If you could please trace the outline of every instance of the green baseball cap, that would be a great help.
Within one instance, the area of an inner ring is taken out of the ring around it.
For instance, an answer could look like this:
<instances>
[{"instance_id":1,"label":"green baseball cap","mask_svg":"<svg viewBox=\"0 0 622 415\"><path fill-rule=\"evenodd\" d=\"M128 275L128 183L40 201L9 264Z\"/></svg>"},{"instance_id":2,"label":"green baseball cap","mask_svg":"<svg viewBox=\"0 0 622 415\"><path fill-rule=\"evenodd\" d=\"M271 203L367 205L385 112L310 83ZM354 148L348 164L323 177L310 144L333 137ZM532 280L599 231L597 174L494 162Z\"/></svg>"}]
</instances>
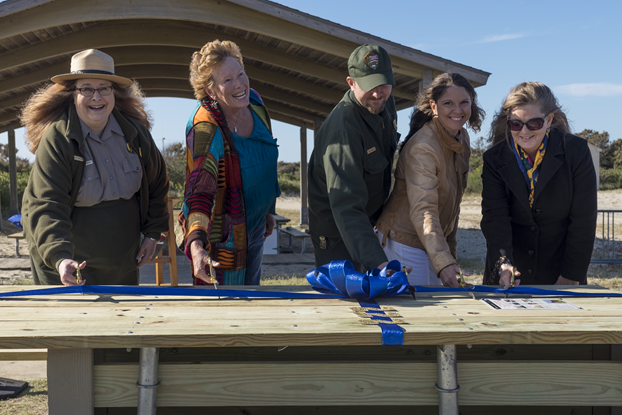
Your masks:
<instances>
[{"instance_id":1,"label":"green baseball cap","mask_svg":"<svg viewBox=\"0 0 622 415\"><path fill-rule=\"evenodd\" d=\"M366 92L385 84L395 85L391 60L386 50L378 45L369 44L365 44L356 48L351 54L348 61L348 66L349 76L354 79L361 89Z\"/></svg>"}]
</instances>

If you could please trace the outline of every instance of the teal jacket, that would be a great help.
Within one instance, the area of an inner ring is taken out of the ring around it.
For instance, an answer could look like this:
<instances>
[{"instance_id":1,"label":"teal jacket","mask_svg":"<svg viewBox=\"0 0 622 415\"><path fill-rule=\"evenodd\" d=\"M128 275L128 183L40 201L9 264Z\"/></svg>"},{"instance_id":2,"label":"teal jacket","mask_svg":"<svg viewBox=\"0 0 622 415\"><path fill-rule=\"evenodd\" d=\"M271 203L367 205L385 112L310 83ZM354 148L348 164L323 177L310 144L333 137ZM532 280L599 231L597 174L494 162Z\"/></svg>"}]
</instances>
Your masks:
<instances>
[{"instance_id":1,"label":"teal jacket","mask_svg":"<svg viewBox=\"0 0 622 415\"><path fill-rule=\"evenodd\" d=\"M58 120L49 126L43 136L36 152L36 157L23 198L22 211L22 223L32 259L40 266L44 264L55 271L59 262L73 257L74 247L70 241L72 233L71 213L77 197L85 164L83 152L83 136L75 107L72 103ZM147 128L138 120L122 114L116 108L112 113L122 129L129 148L139 154L143 175L138 197L141 217L141 232L147 237L159 239L161 232L168 231L167 195L169 186L164 161Z\"/></svg>"},{"instance_id":2,"label":"teal jacket","mask_svg":"<svg viewBox=\"0 0 622 415\"><path fill-rule=\"evenodd\" d=\"M320 128L315 139L315 147L309 162L309 221L311 234L315 237L342 238L351 257L370 270L388 260L372 229L390 192L392 163L399 137L397 130L397 114L393 95L388 99L384 111L380 114L372 114L358 102L352 91L348 91Z\"/></svg>"}]
</instances>

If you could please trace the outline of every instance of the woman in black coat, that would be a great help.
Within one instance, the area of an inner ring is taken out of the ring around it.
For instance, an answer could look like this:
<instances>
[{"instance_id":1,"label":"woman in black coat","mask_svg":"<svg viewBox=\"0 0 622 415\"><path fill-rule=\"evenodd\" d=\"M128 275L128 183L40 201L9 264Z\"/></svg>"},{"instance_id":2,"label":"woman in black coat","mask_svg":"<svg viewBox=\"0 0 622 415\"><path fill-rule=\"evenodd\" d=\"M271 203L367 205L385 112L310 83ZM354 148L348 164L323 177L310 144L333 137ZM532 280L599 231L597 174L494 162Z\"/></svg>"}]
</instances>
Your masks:
<instances>
[{"instance_id":1,"label":"woman in black coat","mask_svg":"<svg viewBox=\"0 0 622 415\"><path fill-rule=\"evenodd\" d=\"M594 244L597 212L596 176L587 141L569 133L568 121L551 90L546 85L536 82L525 82L512 89L493 121L491 128L492 147L484 153L482 214L481 227L487 242L487 251L484 284L509 286L513 267L520 279L515 282L530 285L544 284L567 285L586 284L586 276Z\"/></svg>"}]
</instances>

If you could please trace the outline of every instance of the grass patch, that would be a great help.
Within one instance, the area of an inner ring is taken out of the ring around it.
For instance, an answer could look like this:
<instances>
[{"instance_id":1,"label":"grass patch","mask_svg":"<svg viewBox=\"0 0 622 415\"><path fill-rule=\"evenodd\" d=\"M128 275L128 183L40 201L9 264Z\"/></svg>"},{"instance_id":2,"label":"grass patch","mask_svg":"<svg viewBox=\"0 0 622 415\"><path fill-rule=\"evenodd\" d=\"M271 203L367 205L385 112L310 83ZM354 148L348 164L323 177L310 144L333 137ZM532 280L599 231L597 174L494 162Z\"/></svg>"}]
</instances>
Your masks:
<instances>
[{"instance_id":1,"label":"grass patch","mask_svg":"<svg viewBox=\"0 0 622 415\"><path fill-rule=\"evenodd\" d=\"M283 225L283 227L292 227L299 230L303 230L309 227L307 225L303 226L300 225L300 209L282 209L277 207L275 210L278 215L286 217L292 220L288 223Z\"/></svg>"},{"instance_id":2,"label":"grass patch","mask_svg":"<svg viewBox=\"0 0 622 415\"><path fill-rule=\"evenodd\" d=\"M0 401L0 415L48 415L48 402L47 379L35 379L37 380L28 381L29 385L27 389L21 394L17 398Z\"/></svg>"}]
</instances>

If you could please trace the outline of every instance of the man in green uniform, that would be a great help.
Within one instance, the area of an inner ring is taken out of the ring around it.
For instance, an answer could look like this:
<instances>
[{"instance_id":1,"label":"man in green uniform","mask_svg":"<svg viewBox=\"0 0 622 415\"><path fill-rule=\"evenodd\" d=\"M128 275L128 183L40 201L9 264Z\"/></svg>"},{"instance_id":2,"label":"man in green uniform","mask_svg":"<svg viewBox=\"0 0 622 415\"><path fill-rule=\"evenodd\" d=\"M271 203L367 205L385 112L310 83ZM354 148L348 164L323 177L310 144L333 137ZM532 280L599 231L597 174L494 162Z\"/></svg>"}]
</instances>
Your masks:
<instances>
[{"instance_id":1,"label":"man in green uniform","mask_svg":"<svg viewBox=\"0 0 622 415\"><path fill-rule=\"evenodd\" d=\"M396 107L391 91L395 83L390 57L381 46L367 44L359 47L350 55L348 63L349 75L346 79L350 89L334 109L316 134L315 147L309 162L309 221L312 240L314 246L316 267L336 260L349 260L361 272L386 265L387 258L374 232L373 227L390 192L392 162L398 140Z\"/></svg>"}]
</instances>

